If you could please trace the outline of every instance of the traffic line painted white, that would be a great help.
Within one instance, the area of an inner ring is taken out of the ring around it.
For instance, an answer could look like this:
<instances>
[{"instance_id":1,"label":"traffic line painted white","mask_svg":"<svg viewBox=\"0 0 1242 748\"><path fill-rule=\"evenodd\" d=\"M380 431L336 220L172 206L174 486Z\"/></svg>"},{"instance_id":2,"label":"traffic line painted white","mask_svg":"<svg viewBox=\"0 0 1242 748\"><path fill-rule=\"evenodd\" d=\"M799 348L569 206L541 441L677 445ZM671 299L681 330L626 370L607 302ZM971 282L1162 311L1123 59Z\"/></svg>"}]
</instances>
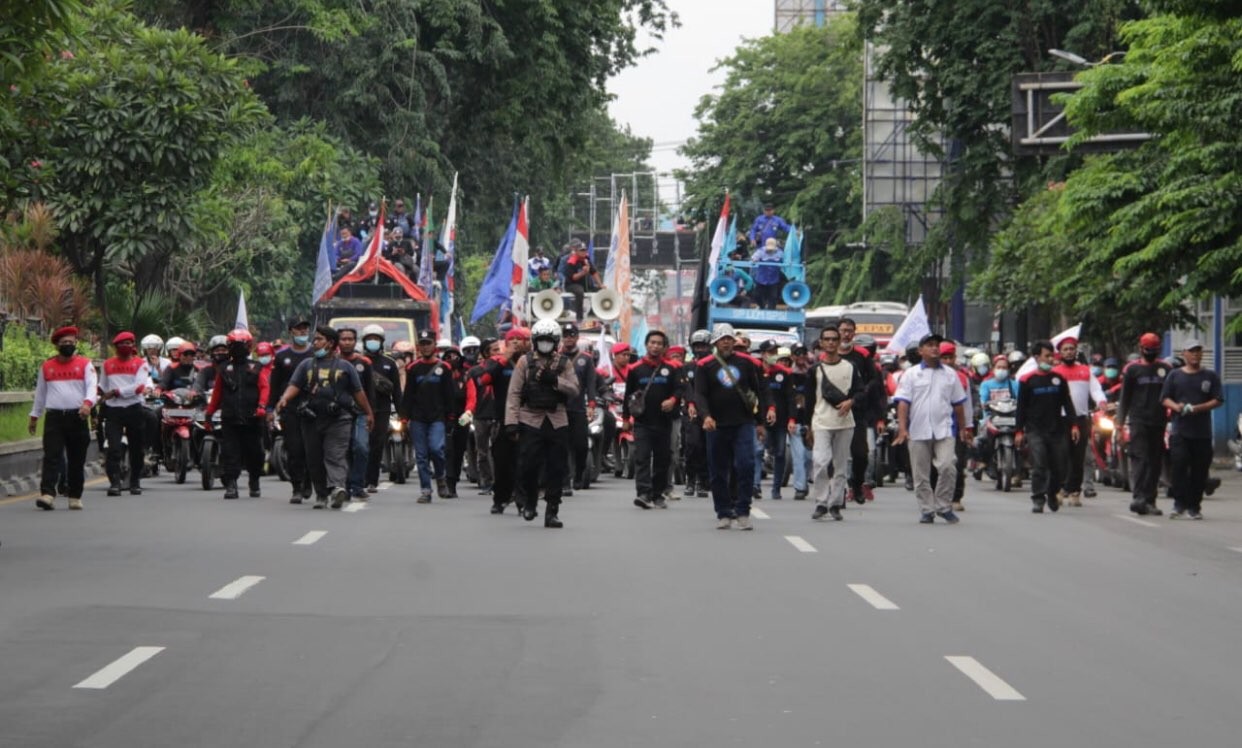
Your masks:
<instances>
[{"instance_id":1,"label":"traffic line painted white","mask_svg":"<svg viewBox=\"0 0 1242 748\"><path fill-rule=\"evenodd\" d=\"M140 646L90 676L73 687L79 689L105 689L145 662L164 650L164 647L150 646Z\"/></svg>"},{"instance_id":2,"label":"traffic line painted white","mask_svg":"<svg viewBox=\"0 0 1242 748\"><path fill-rule=\"evenodd\" d=\"M1234 551L1240 553L1242 553L1242 547L1229 547L1229 550Z\"/></svg>"},{"instance_id":3,"label":"traffic line painted white","mask_svg":"<svg viewBox=\"0 0 1242 748\"><path fill-rule=\"evenodd\" d=\"M311 531L292 543L295 545L311 545L326 536L327 531L320 531Z\"/></svg>"},{"instance_id":4,"label":"traffic line painted white","mask_svg":"<svg viewBox=\"0 0 1242 748\"><path fill-rule=\"evenodd\" d=\"M961 672L969 678L994 699L1000 701L1026 701L1024 696L994 673L970 656L946 656L945 658Z\"/></svg>"},{"instance_id":5,"label":"traffic line painted white","mask_svg":"<svg viewBox=\"0 0 1242 748\"><path fill-rule=\"evenodd\" d=\"M805 553L816 553L817 549L803 538L799 536L785 536L785 539L799 551Z\"/></svg>"},{"instance_id":6,"label":"traffic line painted white","mask_svg":"<svg viewBox=\"0 0 1242 748\"><path fill-rule=\"evenodd\" d=\"M381 483L377 486L377 490L382 491L390 489L394 484L390 482L386 481Z\"/></svg>"},{"instance_id":7,"label":"traffic line painted white","mask_svg":"<svg viewBox=\"0 0 1242 748\"><path fill-rule=\"evenodd\" d=\"M855 593L878 610L899 610L898 606L882 595L869 585L863 584L848 584L849 589Z\"/></svg>"},{"instance_id":8,"label":"traffic line painted white","mask_svg":"<svg viewBox=\"0 0 1242 748\"><path fill-rule=\"evenodd\" d=\"M1159 524L1123 514L1113 514L1114 517L1146 527L1153 528L1158 528Z\"/></svg>"},{"instance_id":9,"label":"traffic line painted white","mask_svg":"<svg viewBox=\"0 0 1242 748\"><path fill-rule=\"evenodd\" d=\"M259 576L243 576L210 595L210 599L226 599L231 600L240 597L245 592L265 579L267 577Z\"/></svg>"},{"instance_id":10,"label":"traffic line painted white","mask_svg":"<svg viewBox=\"0 0 1242 748\"><path fill-rule=\"evenodd\" d=\"M752 505L751 512L751 516L756 518L763 519L770 519L770 517L767 513L760 509L754 508Z\"/></svg>"},{"instance_id":11,"label":"traffic line painted white","mask_svg":"<svg viewBox=\"0 0 1242 748\"><path fill-rule=\"evenodd\" d=\"M351 513L355 513L363 510L367 508L368 502L353 501L344 507L341 511Z\"/></svg>"}]
</instances>

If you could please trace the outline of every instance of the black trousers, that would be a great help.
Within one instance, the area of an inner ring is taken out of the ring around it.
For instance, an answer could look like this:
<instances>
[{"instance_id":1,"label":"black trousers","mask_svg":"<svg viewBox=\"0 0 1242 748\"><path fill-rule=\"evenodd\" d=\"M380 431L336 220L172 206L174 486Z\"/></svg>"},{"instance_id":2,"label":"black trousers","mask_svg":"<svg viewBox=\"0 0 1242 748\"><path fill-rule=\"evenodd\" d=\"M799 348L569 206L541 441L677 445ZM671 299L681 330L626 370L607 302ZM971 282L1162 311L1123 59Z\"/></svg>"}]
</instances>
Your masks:
<instances>
[{"instance_id":1,"label":"black trousers","mask_svg":"<svg viewBox=\"0 0 1242 748\"><path fill-rule=\"evenodd\" d=\"M1033 499L1046 499L1057 494L1065 482L1069 470L1071 438L1064 432L1047 434L1032 431L1026 433L1031 471L1031 494Z\"/></svg>"},{"instance_id":2,"label":"black trousers","mask_svg":"<svg viewBox=\"0 0 1242 748\"><path fill-rule=\"evenodd\" d=\"M237 481L244 467L249 476L251 484L257 484L263 472L264 452L262 445L264 427L261 419L253 418L241 423L222 423L220 437L221 476L226 483Z\"/></svg>"},{"instance_id":3,"label":"black trousers","mask_svg":"<svg viewBox=\"0 0 1242 748\"><path fill-rule=\"evenodd\" d=\"M389 436L391 412L376 412L373 427L369 435L369 447L368 458L365 476L365 485L370 486L377 486L379 482L379 477L385 450Z\"/></svg>"},{"instance_id":4,"label":"black trousers","mask_svg":"<svg viewBox=\"0 0 1242 748\"><path fill-rule=\"evenodd\" d=\"M292 487L294 492L304 497L309 497L312 491L312 484L307 463L305 440L302 429L302 418L287 410L281 421L287 469Z\"/></svg>"},{"instance_id":5,"label":"black trousers","mask_svg":"<svg viewBox=\"0 0 1242 748\"><path fill-rule=\"evenodd\" d=\"M105 432L108 444L106 459L106 471L109 478L113 483L119 482L121 473L121 459L127 450L130 471L129 476L130 485L137 486L140 482L143 461L144 439L146 421L144 409L141 403L125 407L117 407L103 406ZM129 441L127 445L122 442L123 437Z\"/></svg>"},{"instance_id":6,"label":"black trousers","mask_svg":"<svg viewBox=\"0 0 1242 748\"><path fill-rule=\"evenodd\" d=\"M687 485L696 485L705 490L709 487L708 464L706 449L706 437L701 424L687 418L683 422L683 432L682 447L685 463Z\"/></svg>"},{"instance_id":7,"label":"black trousers","mask_svg":"<svg viewBox=\"0 0 1242 748\"><path fill-rule=\"evenodd\" d=\"M667 426L653 426L637 423L634 426L634 453L636 488L637 494L652 500L660 499L668 485L669 469L672 455L671 436L671 424Z\"/></svg>"},{"instance_id":8,"label":"black trousers","mask_svg":"<svg viewBox=\"0 0 1242 748\"><path fill-rule=\"evenodd\" d=\"M468 426L462 426L454 419L446 424L447 431L446 438L446 479L450 488L455 488L460 479L464 461L469 445L473 440Z\"/></svg>"},{"instance_id":9,"label":"black trousers","mask_svg":"<svg viewBox=\"0 0 1242 748\"><path fill-rule=\"evenodd\" d=\"M1162 465L1165 429L1163 425L1151 425L1131 423L1129 447L1131 488L1134 501L1141 500L1149 504L1155 504Z\"/></svg>"},{"instance_id":10,"label":"black trousers","mask_svg":"<svg viewBox=\"0 0 1242 748\"><path fill-rule=\"evenodd\" d=\"M1208 477L1213 455L1212 442L1211 438L1201 439L1184 437L1174 433L1170 439L1170 481L1175 511L1200 511L1205 487Z\"/></svg>"},{"instance_id":11,"label":"black trousers","mask_svg":"<svg viewBox=\"0 0 1242 748\"><path fill-rule=\"evenodd\" d=\"M43 446L43 459L40 490L42 494L55 496L57 492L57 482L61 477L62 463L65 468L69 498L81 498L84 486L84 465L91 437L87 420L81 417L76 410L47 410L44 417Z\"/></svg>"},{"instance_id":12,"label":"black trousers","mask_svg":"<svg viewBox=\"0 0 1242 748\"><path fill-rule=\"evenodd\" d=\"M537 503L542 481L547 516L556 516L561 502L563 477L567 467L569 434L569 427L553 428L550 421L545 419L543 426L537 429L526 425L520 426L519 448L521 468L521 481L526 506L533 508Z\"/></svg>"},{"instance_id":13,"label":"black trousers","mask_svg":"<svg viewBox=\"0 0 1242 748\"><path fill-rule=\"evenodd\" d=\"M589 457L588 448L588 423L585 411L568 411L568 446L571 468L566 475L564 483L568 485L571 481L579 486L584 484Z\"/></svg>"},{"instance_id":14,"label":"black trousers","mask_svg":"<svg viewBox=\"0 0 1242 748\"><path fill-rule=\"evenodd\" d=\"M516 464L518 453L518 444L512 440L500 428L492 442L493 482L492 487L493 504L503 506L513 501L513 496L515 484Z\"/></svg>"},{"instance_id":15,"label":"black trousers","mask_svg":"<svg viewBox=\"0 0 1242 748\"><path fill-rule=\"evenodd\" d=\"M869 451L867 437L867 431L870 427L866 419L859 418L856 424L851 444L850 458L852 467L848 482L856 497L860 495L865 477L869 459Z\"/></svg>"},{"instance_id":16,"label":"black trousers","mask_svg":"<svg viewBox=\"0 0 1242 748\"><path fill-rule=\"evenodd\" d=\"M1080 493L1082 489L1086 456L1091 434L1091 424L1089 416L1078 416L1070 422L1079 426L1080 438L1077 443L1071 441L1069 445L1069 458L1068 473L1065 483L1064 490L1068 493Z\"/></svg>"}]
</instances>

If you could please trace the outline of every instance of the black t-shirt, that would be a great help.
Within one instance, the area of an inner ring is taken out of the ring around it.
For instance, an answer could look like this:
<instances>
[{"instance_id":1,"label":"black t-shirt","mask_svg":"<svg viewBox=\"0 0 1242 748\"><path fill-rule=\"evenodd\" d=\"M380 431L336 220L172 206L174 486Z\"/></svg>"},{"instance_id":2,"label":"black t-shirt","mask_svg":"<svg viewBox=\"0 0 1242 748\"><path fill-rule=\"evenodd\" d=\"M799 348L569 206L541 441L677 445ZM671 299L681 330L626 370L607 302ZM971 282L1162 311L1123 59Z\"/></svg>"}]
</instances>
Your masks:
<instances>
[{"instance_id":1,"label":"black t-shirt","mask_svg":"<svg viewBox=\"0 0 1242 748\"><path fill-rule=\"evenodd\" d=\"M1164 361L1156 360L1150 363L1143 361L1134 362L1125 368L1122 381L1119 411L1123 421L1127 421L1132 425L1144 425L1162 428L1165 422L1165 409L1162 404L1161 393L1170 368Z\"/></svg>"},{"instance_id":2,"label":"black t-shirt","mask_svg":"<svg viewBox=\"0 0 1242 748\"><path fill-rule=\"evenodd\" d=\"M630 417L630 397L636 393L645 393L642 415L636 418L636 422L646 425L666 428L677 415L676 409L666 412L662 410L661 404L669 398L678 396L681 385L681 376L677 365L667 361L654 362L644 357L627 371L623 410L623 416Z\"/></svg>"},{"instance_id":3,"label":"black t-shirt","mask_svg":"<svg viewBox=\"0 0 1242 748\"><path fill-rule=\"evenodd\" d=\"M331 399L343 408L340 417L353 418L353 411L345 406L353 401L353 394L362 390L362 384L357 372L352 364L335 358L322 360L309 357L301 363L294 372L290 384L298 388L300 396L313 401Z\"/></svg>"},{"instance_id":4,"label":"black t-shirt","mask_svg":"<svg viewBox=\"0 0 1242 748\"><path fill-rule=\"evenodd\" d=\"M272 407L283 395L292 378L295 371L302 362L313 357L313 349L309 346L304 350L299 352L290 347L284 347L275 353L271 375L271 389L268 407Z\"/></svg>"},{"instance_id":5,"label":"black t-shirt","mask_svg":"<svg viewBox=\"0 0 1242 748\"><path fill-rule=\"evenodd\" d=\"M1162 392L1162 399L1169 399L1182 404L1198 405L1213 400L1223 401L1220 379L1215 371L1204 369L1191 373L1183 369L1175 369L1165 379ZM1173 433L1186 438L1199 439L1210 439L1212 435L1212 422L1211 411L1205 411L1189 415L1174 413L1172 419Z\"/></svg>"},{"instance_id":6,"label":"black t-shirt","mask_svg":"<svg viewBox=\"0 0 1242 748\"><path fill-rule=\"evenodd\" d=\"M725 360L729 367L729 376L725 375L718 358L713 355L700 361L695 376L695 386L699 401L704 410L700 415L713 417L718 426L729 427L742 425L747 422L762 424L766 415L767 403L766 391L762 386L761 363L748 355L735 352ZM746 390L758 396L758 409L754 412L748 412L738 389Z\"/></svg>"},{"instance_id":7,"label":"black t-shirt","mask_svg":"<svg viewBox=\"0 0 1242 748\"><path fill-rule=\"evenodd\" d=\"M1067 434L1069 421L1076 416L1068 384L1059 373L1038 371L1023 379L1020 383L1016 417L1017 430L1048 435Z\"/></svg>"}]
</instances>

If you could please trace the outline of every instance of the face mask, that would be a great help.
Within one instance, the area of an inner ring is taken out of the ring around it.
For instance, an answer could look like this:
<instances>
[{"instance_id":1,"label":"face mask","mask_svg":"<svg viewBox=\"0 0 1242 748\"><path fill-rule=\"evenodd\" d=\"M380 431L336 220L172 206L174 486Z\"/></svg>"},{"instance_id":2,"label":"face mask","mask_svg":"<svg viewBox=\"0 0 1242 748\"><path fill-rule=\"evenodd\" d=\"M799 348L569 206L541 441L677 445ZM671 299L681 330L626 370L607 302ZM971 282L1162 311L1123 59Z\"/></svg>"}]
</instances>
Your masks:
<instances>
[{"instance_id":1,"label":"face mask","mask_svg":"<svg viewBox=\"0 0 1242 748\"><path fill-rule=\"evenodd\" d=\"M258 360L260 364L265 366L270 364L272 360L272 356L260 356Z\"/></svg>"},{"instance_id":2,"label":"face mask","mask_svg":"<svg viewBox=\"0 0 1242 748\"><path fill-rule=\"evenodd\" d=\"M1156 359L1159 353L1159 350L1143 348L1141 351L1142 358L1148 361L1152 361Z\"/></svg>"},{"instance_id":3,"label":"face mask","mask_svg":"<svg viewBox=\"0 0 1242 748\"><path fill-rule=\"evenodd\" d=\"M981 365L976 367L977 373L981 376L986 376L990 368L986 365Z\"/></svg>"},{"instance_id":4,"label":"face mask","mask_svg":"<svg viewBox=\"0 0 1242 748\"><path fill-rule=\"evenodd\" d=\"M1111 379L1116 379L1119 374L1119 369L1112 367L1104 369L1104 374L1106 378Z\"/></svg>"},{"instance_id":5,"label":"face mask","mask_svg":"<svg viewBox=\"0 0 1242 748\"><path fill-rule=\"evenodd\" d=\"M220 354L212 354L211 358L215 363L220 364L227 362L228 358L228 353L222 353Z\"/></svg>"},{"instance_id":6,"label":"face mask","mask_svg":"<svg viewBox=\"0 0 1242 748\"><path fill-rule=\"evenodd\" d=\"M382 347L381 341L371 340L367 340L364 344L366 350L369 352L375 353L380 351Z\"/></svg>"},{"instance_id":7,"label":"face mask","mask_svg":"<svg viewBox=\"0 0 1242 748\"><path fill-rule=\"evenodd\" d=\"M911 366L910 361L905 360L900 363L900 370L908 370Z\"/></svg>"},{"instance_id":8,"label":"face mask","mask_svg":"<svg viewBox=\"0 0 1242 748\"><path fill-rule=\"evenodd\" d=\"M376 218L378 214L378 211L369 211L369 216L372 218Z\"/></svg>"},{"instance_id":9,"label":"face mask","mask_svg":"<svg viewBox=\"0 0 1242 748\"><path fill-rule=\"evenodd\" d=\"M300 346L305 345L309 342L310 338L308 335L296 335L292 337L295 344Z\"/></svg>"},{"instance_id":10,"label":"face mask","mask_svg":"<svg viewBox=\"0 0 1242 748\"><path fill-rule=\"evenodd\" d=\"M58 346L57 350L61 356L68 357L72 356L76 351L76 344L67 343Z\"/></svg>"},{"instance_id":11,"label":"face mask","mask_svg":"<svg viewBox=\"0 0 1242 748\"><path fill-rule=\"evenodd\" d=\"M316 359L322 359L326 357L328 353L328 349L318 349L313 352Z\"/></svg>"},{"instance_id":12,"label":"face mask","mask_svg":"<svg viewBox=\"0 0 1242 748\"><path fill-rule=\"evenodd\" d=\"M1009 369L998 369L994 371L993 376L995 380L1002 382L1006 381L1009 376Z\"/></svg>"},{"instance_id":13,"label":"face mask","mask_svg":"<svg viewBox=\"0 0 1242 748\"><path fill-rule=\"evenodd\" d=\"M539 353L544 354L551 354L555 349L555 342L550 340L541 340L536 343L536 347Z\"/></svg>"},{"instance_id":14,"label":"face mask","mask_svg":"<svg viewBox=\"0 0 1242 748\"><path fill-rule=\"evenodd\" d=\"M1101 367L1097 366L1091 366L1091 372L1092 376L1098 377L1102 372Z\"/></svg>"},{"instance_id":15,"label":"face mask","mask_svg":"<svg viewBox=\"0 0 1242 748\"><path fill-rule=\"evenodd\" d=\"M123 344L117 346L116 350L118 355L123 356L133 356L136 351L133 345Z\"/></svg>"},{"instance_id":16,"label":"face mask","mask_svg":"<svg viewBox=\"0 0 1242 748\"><path fill-rule=\"evenodd\" d=\"M1044 372L1050 371L1053 367L1052 363L1044 362L1038 363L1038 368L1042 371L1046 371Z\"/></svg>"}]
</instances>

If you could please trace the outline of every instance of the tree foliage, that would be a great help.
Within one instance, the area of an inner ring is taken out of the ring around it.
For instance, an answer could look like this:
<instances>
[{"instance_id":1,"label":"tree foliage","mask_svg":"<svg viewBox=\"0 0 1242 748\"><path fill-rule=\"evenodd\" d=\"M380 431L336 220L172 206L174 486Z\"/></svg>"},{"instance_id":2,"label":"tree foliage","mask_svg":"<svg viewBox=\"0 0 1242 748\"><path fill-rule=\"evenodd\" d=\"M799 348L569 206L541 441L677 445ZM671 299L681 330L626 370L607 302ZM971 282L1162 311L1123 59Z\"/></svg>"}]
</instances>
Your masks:
<instances>
[{"instance_id":1,"label":"tree foliage","mask_svg":"<svg viewBox=\"0 0 1242 748\"><path fill-rule=\"evenodd\" d=\"M704 96L695 112L700 131L682 150L692 163L685 175L690 208L710 215L726 189L732 190L735 199L753 218L763 201L773 201L785 216L806 227L808 256L827 245L832 235L861 221L860 182L857 161L861 154L861 53L851 16L846 15L821 28L809 26L746 42L734 56L719 63L727 74L721 93Z\"/></svg>"}]
</instances>

